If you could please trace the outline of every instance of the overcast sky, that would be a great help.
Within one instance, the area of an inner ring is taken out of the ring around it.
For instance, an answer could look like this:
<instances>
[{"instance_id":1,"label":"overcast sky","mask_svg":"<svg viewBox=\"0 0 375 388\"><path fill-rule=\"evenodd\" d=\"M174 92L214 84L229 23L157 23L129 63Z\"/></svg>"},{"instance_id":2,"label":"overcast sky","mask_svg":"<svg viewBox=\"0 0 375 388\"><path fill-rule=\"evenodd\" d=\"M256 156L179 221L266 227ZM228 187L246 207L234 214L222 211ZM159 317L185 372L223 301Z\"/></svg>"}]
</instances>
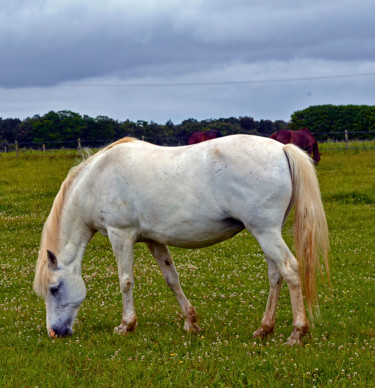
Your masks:
<instances>
[{"instance_id":1,"label":"overcast sky","mask_svg":"<svg viewBox=\"0 0 375 388\"><path fill-rule=\"evenodd\" d=\"M289 120L292 112L319 104L360 104L375 105L375 0L228 0L105 0L0 0L0 117L24 118L54 110L69 110L94 117L104 115L122 121L127 119L154 121L162 124L170 119L177 124L188 118L204 119L236 116L250 116L256 119Z\"/></svg>"}]
</instances>

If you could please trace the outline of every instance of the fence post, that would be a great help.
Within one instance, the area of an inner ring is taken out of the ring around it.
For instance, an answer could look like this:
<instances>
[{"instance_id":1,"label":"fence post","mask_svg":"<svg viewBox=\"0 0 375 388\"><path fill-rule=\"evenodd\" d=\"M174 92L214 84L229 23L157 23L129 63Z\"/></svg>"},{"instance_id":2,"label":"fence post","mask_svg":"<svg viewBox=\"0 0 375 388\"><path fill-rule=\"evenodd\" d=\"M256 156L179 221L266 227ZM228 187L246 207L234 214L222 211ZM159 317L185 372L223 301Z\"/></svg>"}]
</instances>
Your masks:
<instances>
[{"instance_id":1,"label":"fence post","mask_svg":"<svg viewBox=\"0 0 375 388\"><path fill-rule=\"evenodd\" d=\"M19 155L18 148L18 142L16 139L15 143L16 153L17 159Z\"/></svg>"},{"instance_id":2,"label":"fence post","mask_svg":"<svg viewBox=\"0 0 375 388\"><path fill-rule=\"evenodd\" d=\"M83 155L82 154L82 151L81 140L82 139L78 138L78 146L77 144L78 152L79 156Z\"/></svg>"},{"instance_id":3,"label":"fence post","mask_svg":"<svg viewBox=\"0 0 375 388\"><path fill-rule=\"evenodd\" d=\"M43 146L43 154L45 154L45 149L46 151L45 145L44 143Z\"/></svg>"},{"instance_id":4,"label":"fence post","mask_svg":"<svg viewBox=\"0 0 375 388\"><path fill-rule=\"evenodd\" d=\"M346 149L348 149L348 130L345 130L345 135Z\"/></svg>"}]
</instances>

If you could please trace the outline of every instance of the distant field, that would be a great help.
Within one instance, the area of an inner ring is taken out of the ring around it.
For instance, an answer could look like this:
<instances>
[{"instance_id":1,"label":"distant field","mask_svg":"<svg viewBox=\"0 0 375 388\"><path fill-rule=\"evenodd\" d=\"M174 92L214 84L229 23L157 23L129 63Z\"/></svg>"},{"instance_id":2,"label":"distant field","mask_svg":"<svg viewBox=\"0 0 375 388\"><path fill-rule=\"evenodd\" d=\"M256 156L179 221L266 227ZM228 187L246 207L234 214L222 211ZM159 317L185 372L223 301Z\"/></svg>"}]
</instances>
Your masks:
<instances>
[{"instance_id":1,"label":"distant field","mask_svg":"<svg viewBox=\"0 0 375 388\"><path fill-rule=\"evenodd\" d=\"M352 386L375 387L375 150L330 149L322 144L323 155L318 168L319 178L330 230L332 290L327 289L322 283L319 288L321 318L311 329L311 335L305 337L303 347L290 347L283 344L291 332L292 320L288 291L284 284L279 304L275 334L264 340L254 340L250 334L258 327L264 311L268 292L267 268L262 252L253 238L244 232L228 241L209 248L197 250L171 249L186 294L197 310L202 331L194 336L182 331L183 321L175 298L167 287L155 262L141 244L136 247L135 276L135 304L138 317L138 329L124 338L113 334L113 329L121 320L121 299L117 278L117 270L111 249L106 239L98 235L90 243L83 262L83 276L89 291L80 311L73 337L50 340L46 333L44 304L32 291L33 274L42 227L60 185L74 161L74 152L66 157L58 157L59 151L42 158L0 156L0 387L89 386L121 387L126 386L150 387L155 386L246 386L273 387ZM284 232L286 241L291 246L291 225L289 221Z\"/></svg>"}]
</instances>

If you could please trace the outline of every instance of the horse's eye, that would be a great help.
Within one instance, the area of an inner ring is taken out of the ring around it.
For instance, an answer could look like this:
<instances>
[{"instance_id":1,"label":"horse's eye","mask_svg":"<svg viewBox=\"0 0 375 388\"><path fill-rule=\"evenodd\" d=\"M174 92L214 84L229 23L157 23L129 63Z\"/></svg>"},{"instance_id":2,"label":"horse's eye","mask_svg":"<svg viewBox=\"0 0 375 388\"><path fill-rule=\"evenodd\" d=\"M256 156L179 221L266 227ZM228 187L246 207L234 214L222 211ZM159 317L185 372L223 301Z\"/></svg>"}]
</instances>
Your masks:
<instances>
[{"instance_id":1,"label":"horse's eye","mask_svg":"<svg viewBox=\"0 0 375 388\"><path fill-rule=\"evenodd\" d=\"M50 290L51 294L55 296L58 292L59 290L59 286L53 286L55 287L51 287Z\"/></svg>"}]
</instances>

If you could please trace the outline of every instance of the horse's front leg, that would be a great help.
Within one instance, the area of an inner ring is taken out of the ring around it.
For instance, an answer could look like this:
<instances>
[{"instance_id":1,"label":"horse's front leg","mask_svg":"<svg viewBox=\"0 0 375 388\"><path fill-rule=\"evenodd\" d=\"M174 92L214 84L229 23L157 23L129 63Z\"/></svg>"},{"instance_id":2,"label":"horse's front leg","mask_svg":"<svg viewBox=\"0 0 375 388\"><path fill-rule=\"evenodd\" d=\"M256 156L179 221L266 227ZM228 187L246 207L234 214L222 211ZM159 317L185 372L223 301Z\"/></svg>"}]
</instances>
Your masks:
<instances>
[{"instance_id":1,"label":"horse's front leg","mask_svg":"<svg viewBox=\"0 0 375 388\"><path fill-rule=\"evenodd\" d=\"M195 332L200 330L196 323L197 320L195 310L186 297L179 283L179 277L171 257L167 246L155 242L146 243L150 251L158 263L167 285L172 289L183 312L185 319L184 330L191 332Z\"/></svg>"},{"instance_id":2,"label":"horse's front leg","mask_svg":"<svg viewBox=\"0 0 375 388\"><path fill-rule=\"evenodd\" d=\"M137 320L134 306L133 293L134 277L133 273L134 253L134 239L132 233L128 231L124 231L117 229L111 229L107 231L116 258L118 269L120 288L122 294L123 310L121 324L115 328L115 332L119 334L125 334L134 330L136 326Z\"/></svg>"}]
</instances>

